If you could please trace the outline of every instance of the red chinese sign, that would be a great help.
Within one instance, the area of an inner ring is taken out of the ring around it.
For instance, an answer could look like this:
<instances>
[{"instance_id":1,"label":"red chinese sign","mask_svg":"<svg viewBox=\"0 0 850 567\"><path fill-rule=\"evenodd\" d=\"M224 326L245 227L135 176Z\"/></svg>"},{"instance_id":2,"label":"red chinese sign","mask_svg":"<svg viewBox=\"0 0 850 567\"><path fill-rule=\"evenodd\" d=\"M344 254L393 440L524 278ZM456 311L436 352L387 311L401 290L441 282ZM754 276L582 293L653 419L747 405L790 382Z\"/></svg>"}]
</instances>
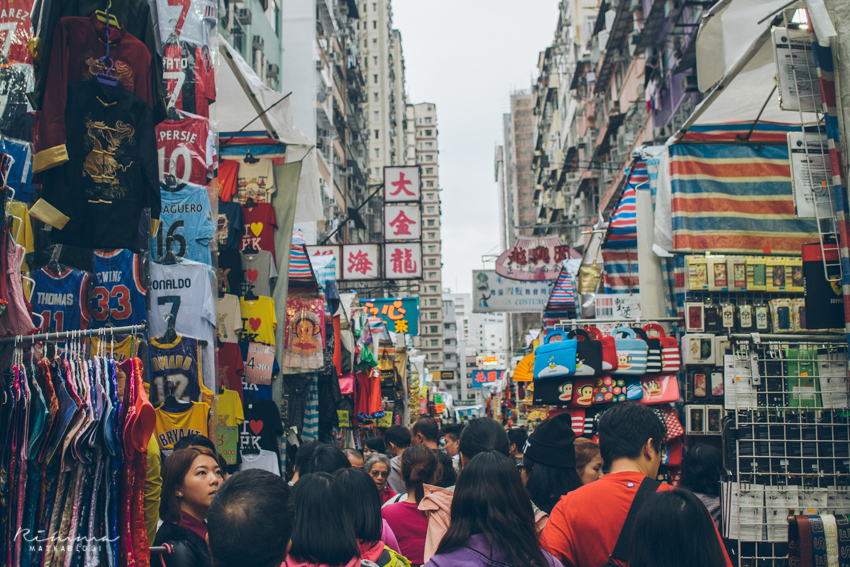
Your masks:
<instances>
[{"instance_id":1,"label":"red chinese sign","mask_svg":"<svg viewBox=\"0 0 850 567\"><path fill-rule=\"evenodd\" d=\"M417 202L421 200L420 171L418 166L409 166L405 167L384 167L384 198L385 202Z\"/></svg>"},{"instance_id":2,"label":"red chinese sign","mask_svg":"<svg viewBox=\"0 0 850 567\"><path fill-rule=\"evenodd\" d=\"M419 205L399 205L387 204L385 207L385 237L387 241L400 240L420 240L421 236L421 214Z\"/></svg>"},{"instance_id":3,"label":"red chinese sign","mask_svg":"<svg viewBox=\"0 0 850 567\"><path fill-rule=\"evenodd\" d=\"M399 244L387 243L385 249L385 274L387 279L416 279L421 278L422 271L421 244L417 243L397 243Z\"/></svg>"},{"instance_id":4,"label":"red chinese sign","mask_svg":"<svg viewBox=\"0 0 850 567\"><path fill-rule=\"evenodd\" d=\"M342 280L365 280L378 279L380 275L379 245L375 244L347 244L342 246Z\"/></svg>"},{"instance_id":5,"label":"red chinese sign","mask_svg":"<svg viewBox=\"0 0 850 567\"><path fill-rule=\"evenodd\" d=\"M545 237L519 237L514 247L502 253L496 262L496 273L508 279L528 281L556 280L559 276L562 264L567 259L581 258L581 254L568 246L562 244L559 238L555 236Z\"/></svg>"}]
</instances>

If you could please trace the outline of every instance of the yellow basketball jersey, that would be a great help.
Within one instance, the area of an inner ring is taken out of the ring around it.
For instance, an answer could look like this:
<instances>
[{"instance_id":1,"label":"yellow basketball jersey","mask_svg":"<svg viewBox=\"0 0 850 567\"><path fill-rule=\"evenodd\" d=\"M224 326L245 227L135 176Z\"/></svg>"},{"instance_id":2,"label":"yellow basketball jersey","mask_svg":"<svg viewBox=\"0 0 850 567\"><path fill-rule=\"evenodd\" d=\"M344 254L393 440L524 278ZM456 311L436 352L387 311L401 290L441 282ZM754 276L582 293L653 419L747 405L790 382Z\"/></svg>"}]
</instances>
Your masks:
<instances>
[{"instance_id":1,"label":"yellow basketball jersey","mask_svg":"<svg viewBox=\"0 0 850 567\"><path fill-rule=\"evenodd\" d=\"M155 435L161 450L172 449L174 444L182 438L191 434L198 434L209 437L208 424L208 419L210 407L207 403L195 402L191 407L182 412L172 412L164 410L162 406L156 409L156 424Z\"/></svg>"}]
</instances>

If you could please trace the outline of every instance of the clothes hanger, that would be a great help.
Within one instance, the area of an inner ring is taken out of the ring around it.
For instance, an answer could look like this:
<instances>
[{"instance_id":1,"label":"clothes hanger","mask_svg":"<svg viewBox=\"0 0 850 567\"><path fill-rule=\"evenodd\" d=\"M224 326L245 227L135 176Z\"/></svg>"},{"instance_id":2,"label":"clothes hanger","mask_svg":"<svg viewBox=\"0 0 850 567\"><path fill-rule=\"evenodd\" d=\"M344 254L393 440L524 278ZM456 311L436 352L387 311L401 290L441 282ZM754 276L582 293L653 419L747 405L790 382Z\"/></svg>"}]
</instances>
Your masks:
<instances>
[{"instance_id":1,"label":"clothes hanger","mask_svg":"<svg viewBox=\"0 0 850 567\"><path fill-rule=\"evenodd\" d=\"M243 159L244 163L249 164L254 164L259 162L260 160L252 155L250 148Z\"/></svg>"},{"instance_id":2,"label":"clothes hanger","mask_svg":"<svg viewBox=\"0 0 850 567\"><path fill-rule=\"evenodd\" d=\"M176 121L181 120L183 117L181 113L173 106L169 106L167 110L167 117L169 120Z\"/></svg>"},{"instance_id":3,"label":"clothes hanger","mask_svg":"<svg viewBox=\"0 0 850 567\"><path fill-rule=\"evenodd\" d=\"M165 333L160 337L154 340L161 344L170 344L176 341L178 337L175 329L176 319L173 313L169 312L164 315L167 326Z\"/></svg>"},{"instance_id":4,"label":"clothes hanger","mask_svg":"<svg viewBox=\"0 0 850 567\"><path fill-rule=\"evenodd\" d=\"M109 0L108 2L106 11L99 10L95 12L98 20L102 23L106 24L108 20L110 26L114 26L115 28L119 29L122 27L115 16L110 14L109 11L112 5L112 0Z\"/></svg>"}]
</instances>

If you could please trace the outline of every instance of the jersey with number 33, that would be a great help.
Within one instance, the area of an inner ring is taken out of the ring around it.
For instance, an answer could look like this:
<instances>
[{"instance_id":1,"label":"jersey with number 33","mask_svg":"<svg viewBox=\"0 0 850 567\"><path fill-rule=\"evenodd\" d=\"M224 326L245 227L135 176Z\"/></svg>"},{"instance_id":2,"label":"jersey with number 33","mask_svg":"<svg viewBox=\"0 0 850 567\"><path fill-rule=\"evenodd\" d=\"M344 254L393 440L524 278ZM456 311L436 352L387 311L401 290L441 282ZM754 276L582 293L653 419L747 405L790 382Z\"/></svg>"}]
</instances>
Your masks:
<instances>
[{"instance_id":1,"label":"jersey with number 33","mask_svg":"<svg viewBox=\"0 0 850 567\"><path fill-rule=\"evenodd\" d=\"M131 251L124 249L110 251L96 250L94 254L94 287L92 293L92 328L103 328L109 321L109 316L111 313L113 326L138 325L147 318L145 300L147 292L141 282L139 257Z\"/></svg>"}]
</instances>

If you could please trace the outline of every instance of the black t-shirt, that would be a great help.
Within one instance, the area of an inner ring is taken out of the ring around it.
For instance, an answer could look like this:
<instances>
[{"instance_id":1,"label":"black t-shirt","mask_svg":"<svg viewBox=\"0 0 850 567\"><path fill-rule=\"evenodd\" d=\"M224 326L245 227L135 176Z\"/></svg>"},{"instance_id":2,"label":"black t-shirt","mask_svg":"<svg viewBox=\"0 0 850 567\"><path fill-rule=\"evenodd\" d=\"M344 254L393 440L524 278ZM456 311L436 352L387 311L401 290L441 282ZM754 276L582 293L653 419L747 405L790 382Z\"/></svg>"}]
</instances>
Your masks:
<instances>
[{"instance_id":1,"label":"black t-shirt","mask_svg":"<svg viewBox=\"0 0 850 567\"><path fill-rule=\"evenodd\" d=\"M220 248L218 252L218 274L219 292L239 295L243 279L243 275L241 263L241 257L239 251L234 248Z\"/></svg>"},{"instance_id":2,"label":"black t-shirt","mask_svg":"<svg viewBox=\"0 0 850 567\"><path fill-rule=\"evenodd\" d=\"M238 203L234 202L219 202L216 229L216 238L220 247L232 248L236 249L239 245L244 223L242 206Z\"/></svg>"},{"instance_id":3,"label":"black t-shirt","mask_svg":"<svg viewBox=\"0 0 850 567\"><path fill-rule=\"evenodd\" d=\"M53 230L53 242L94 249L127 248L137 253L141 251L138 227L143 207L151 207L151 218L160 219L161 205L154 126L151 109L145 102L122 87L103 87L95 78L88 81L69 83L65 114L68 161L43 173L43 198L70 219L62 230Z\"/></svg>"},{"instance_id":4,"label":"black t-shirt","mask_svg":"<svg viewBox=\"0 0 850 567\"><path fill-rule=\"evenodd\" d=\"M258 449L279 452L277 437L281 436L284 431L278 407L272 400L246 400L244 407L244 421L240 426L239 449Z\"/></svg>"}]
</instances>

